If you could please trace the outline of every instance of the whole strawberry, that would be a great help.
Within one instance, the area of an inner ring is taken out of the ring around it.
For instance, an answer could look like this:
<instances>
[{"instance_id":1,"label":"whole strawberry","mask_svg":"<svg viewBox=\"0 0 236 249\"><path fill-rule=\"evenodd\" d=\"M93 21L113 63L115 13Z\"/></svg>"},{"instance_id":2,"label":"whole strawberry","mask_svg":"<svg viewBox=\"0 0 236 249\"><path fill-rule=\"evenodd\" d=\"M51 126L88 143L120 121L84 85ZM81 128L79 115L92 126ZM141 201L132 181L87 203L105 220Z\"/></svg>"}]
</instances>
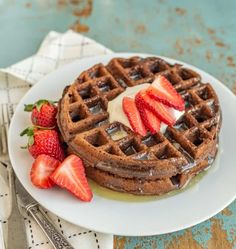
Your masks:
<instances>
[{"instance_id":1,"label":"whole strawberry","mask_svg":"<svg viewBox=\"0 0 236 249\"><path fill-rule=\"evenodd\" d=\"M49 128L54 127L56 126L56 122L57 108L54 104L54 102L42 99L43 100L38 100L36 103L32 104L25 105L24 111L31 112L31 120L33 124L34 125L42 127L47 127Z\"/></svg>"},{"instance_id":2,"label":"whole strawberry","mask_svg":"<svg viewBox=\"0 0 236 249\"><path fill-rule=\"evenodd\" d=\"M28 142L27 147L31 155L35 158L39 155L44 154L48 155L62 162L65 157L64 152L61 146L59 139L58 133L54 130L41 130L34 127L30 127L26 129L20 134L22 136L27 135L28 137Z\"/></svg>"}]
</instances>

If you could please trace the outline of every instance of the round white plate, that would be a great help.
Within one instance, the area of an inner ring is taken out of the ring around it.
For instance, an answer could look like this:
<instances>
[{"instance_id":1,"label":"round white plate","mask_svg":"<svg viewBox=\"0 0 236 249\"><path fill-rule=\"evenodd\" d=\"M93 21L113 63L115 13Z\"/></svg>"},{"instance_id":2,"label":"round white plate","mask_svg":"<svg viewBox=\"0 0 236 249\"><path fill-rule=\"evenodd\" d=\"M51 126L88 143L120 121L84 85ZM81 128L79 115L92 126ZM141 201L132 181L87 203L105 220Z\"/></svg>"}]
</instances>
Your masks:
<instances>
[{"instance_id":1,"label":"round white plate","mask_svg":"<svg viewBox=\"0 0 236 249\"><path fill-rule=\"evenodd\" d=\"M235 163L236 159L235 146L236 136L235 138L236 116L236 98L223 84L213 77L197 68L182 62L171 59L163 58L172 63L179 63L196 71L202 76L204 82L211 82L219 97L223 115L223 123L220 136L220 154L217 160L218 163L193 187L176 195L166 198L143 202L127 202L108 199L95 194L91 203L84 203L75 198L66 191L58 188L53 188L49 190L41 190L33 186L29 179L29 171L33 160L26 150L23 150L19 147L25 144L26 140L19 136L20 132L26 127L30 125L29 113L23 112L24 104L28 103L32 103L37 100L43 98L54 100L58 100L61 96L64 87L69 84L84 70L99 62L106 63L113 57L129 57L135 54L126 53L121 53L78 60L55 71L44 78L31 88L23 98L19 104L12 120L9 132L9 152L11 161L15 171L19 179L31 195L43 206L52 212L66 220L73 223L86 228L106 233L110 233L119 235L136 236L152 235L172 232L192 226L205 220L211 217L220 211L234 200L236 195L236 170ZM146 54L136 54L142 56L149 56Z\"/></svg>"}]
</instances>

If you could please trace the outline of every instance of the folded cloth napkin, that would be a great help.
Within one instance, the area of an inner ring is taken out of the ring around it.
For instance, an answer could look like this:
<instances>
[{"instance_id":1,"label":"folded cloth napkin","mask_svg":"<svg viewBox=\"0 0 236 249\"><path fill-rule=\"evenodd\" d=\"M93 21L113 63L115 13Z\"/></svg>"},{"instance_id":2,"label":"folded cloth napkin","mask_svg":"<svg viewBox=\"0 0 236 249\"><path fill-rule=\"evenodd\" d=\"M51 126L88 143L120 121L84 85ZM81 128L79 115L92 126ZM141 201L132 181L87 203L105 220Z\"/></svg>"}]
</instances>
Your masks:
<instances>
[{"instance_id":1,"label":"folded cloth napkin","mask_svg":"<svg viewBox=\"0 0 236 249\"><path fill-rule=\"evenodd\" d=\"M36 54L5 69L0 69L0 104L9 104L12 111L23 96L32 85L37 83L40 79L52 71L65 64L77 59L95 55L101 55L111 53L111 51L100 44L84 36L83 36L70 30L62 34L52 31L45 37L45 38ZM113 248L113 236L99 233L71 224L51 213L52 212L47 212L49 216L57 227L61 232L75 248L102 249L109 249ZM37 224L24 212L24 219L26 227L28 239L28 247L34 249L51 249L52 247L47 239L41 231ZM8 199L8 187L5 180L0 182L0 223L3 223L3 229L6 225L9 208ZM7 175L3 173L1 176Z\"/></svg>"}]
</instances>

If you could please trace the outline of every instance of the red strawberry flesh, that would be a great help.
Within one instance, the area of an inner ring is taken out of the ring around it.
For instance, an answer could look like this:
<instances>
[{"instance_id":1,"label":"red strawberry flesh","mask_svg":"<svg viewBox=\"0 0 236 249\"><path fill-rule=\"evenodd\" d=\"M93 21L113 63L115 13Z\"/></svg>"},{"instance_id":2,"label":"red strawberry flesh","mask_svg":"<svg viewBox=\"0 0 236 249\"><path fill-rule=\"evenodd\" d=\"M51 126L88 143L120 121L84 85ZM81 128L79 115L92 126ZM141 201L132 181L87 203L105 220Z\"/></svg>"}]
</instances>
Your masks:
<instances>
[{"instance_id":1,"label":"red strawberry flesh","mask_svg":"<svg viewBox=\"0 0 236 249\"><path fill-rule=\"evenodd\" d=\"M128 97L124 97L122 103L123 110L126 115L133 130L135 132L141 135L141 136L145 136L147 132L145 127L143 123L138 110L136 106L135 102L132 98Z\"/></svg>"},{"instance_id":2,"label":"red strawberry flesh","mask_svg":"<svg viewBox=\"0 0 236 249\"><path fill-rule=\"evenodd\" d=\"M51 157L47 155L42 154L37 157L32 165L32 167L30 173L30 178L32 183L36 186L40 188L49 188L53 186L54 184L52 180L51 181L50 176L60 164L60 161Z\"/></svg>"},{"instance_id":3,"label":"red strawberry flesh","mask_svg":"<svg viewBox=\"0 0 236 249\"><path fill-rule=\"evenodd\" d=\"M175 123L175 119L169 111L167 107L163 104L155 100L149 96L145 90L141 90L136 96L135 99L136 103L137 103L143 106L152 112L163 122L169 125L173 125Z\"/></svg>"},{"instance_id":4,"label":"red strawberry flesh","mask_svg":"<svg viewBox=\"0 0 236 249\"><path fill-rule=\"evenodd\" d=\"M56 107L51 105L52 104L44 104L41 108L39 112L37 108L34 108L31 115L31 120L33 124L42 127L52 127L56 126L56 121L57 109Z\"/></svg>"},{"instance_id":5,"label":"red strawberry flesh","mask_svg":"<svg viewBox=\"0 0 236 249\"><path fill-rule=\"evenodd\" d=\"M91 201L93 195L87 180L85 174L83 163L81 159L77 156L75 155L71 155L66 158L51 176L52 181L62 188L65 188L71 192L77 197L83 201L87 201L87 202Z\"/></svg>"},{"instance_id":6,"label":"red strawberry flesh","mask_svg":"<svg viewBox=\"0 0 236 249\"><path fill-rule=\"evenodd\" d=\"M153 134L157 133L160 129L160 121L155 114L146 108L139 102L137 100L136 105L138 109L142 120L147 130L148 130Z\"/></svg>"},{"instance_id":7,"label":"red strawberry flesh","mask_svg":"<svg viewBox=\"0 0 236 249\"><path fill-rule=\"evenodd\" d=\"M181 96L175 89L168 80L164 76L160 75L154 80L154 81L150 87L147 90L148 95L152 97L153 99L157 100L170 107L172 107L176 109L181 111L184 110L185 105L184 102L183 98Z\"/></svg>"}]
</instances>

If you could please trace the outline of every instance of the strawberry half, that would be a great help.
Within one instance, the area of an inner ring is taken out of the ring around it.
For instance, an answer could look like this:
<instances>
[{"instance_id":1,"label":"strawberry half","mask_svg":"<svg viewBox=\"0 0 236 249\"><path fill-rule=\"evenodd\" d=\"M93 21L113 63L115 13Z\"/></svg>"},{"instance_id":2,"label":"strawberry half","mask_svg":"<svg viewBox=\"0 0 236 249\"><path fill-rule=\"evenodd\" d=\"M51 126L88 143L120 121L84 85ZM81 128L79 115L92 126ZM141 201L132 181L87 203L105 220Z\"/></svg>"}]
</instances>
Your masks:
<instances>
[{"instance_id":1,"label":"strawberry half","mask_svg":"<svg viewBox=\"0 0 236 249\"><path fill-rule=\"evenodd\" d=\"M28 137L28 143L26 147L24 148L28 148L29 151L31 155L35 158L39 155L44 154L48 155L57 159L61 161L65 158L64 152L61 146L59 139L58 133L54 130L41 130L34 127L30 127L26 129L20 134L22 136L27 135Z\"/></svg>"},{"instance_id":2,"label":"strawberry half","mask_svg":"<svg viewBox=\"0 0 236 249\"><path fill-rule=\"evenodd\" d=\"M50 176L60 164L60 161L51 157L47 155L42 154L37 157L32 166L30 173L30 178L32 183L37 187L46 189L52 187L54 184L52 180L51 181Z\"/></svg>"},{"instance_id":3,"label":"strawberry half","mask_svg":"<svg viewBox=\"0 0 236 249\"><path fill-rule=\"evenodd\" d=\"M91 201L93 195L85 175L85 172L82 160L77 156L75 155L69 155L54 172L50 177L51 177L52 181L62 188L65 188L71 192L77 197L83 201L87 201L87 202Z\"/></svg>"},{"instance_id":4,"label":"strawberry half","mask_svg":"<svg viewBox=\"0 0 236 249\"><path fill-rule=\"evenodd\" d=\"M152 97L153 99L157 100L170 107L172 107L176 109L181 111L184 110L185 106L184 101L181 96L181 95L177 93L177 92L168 80L164 76L160 75L153 81L152 85L147 89L147 91L148 95Z\"/></svg>"},{"instance_id":5,"label":"strawberry half","mask_svg":"<svg viewBox=\"0 0 236 249\"><path fill-rule=\"evenodd\" d=\"M157 133L160 129L160 121L157 117L157 116L152 113L154 112L152 112L143 106L140 102L136 101L136 105L138 109L142 120L147 130L148 130L153 134Z\"/></svg>"},{"instance_id":6,"label":"strawberry half","mask_svg":"<svg viewBox=\"0 0 236 249\"><path fill-rule=\"evenodd\" d=\"M25 105L24 111L31 112L31 120L34 125L42 127L47 127L49 128L54 127L56 126L56 122L57 108L54 104L55 102L42 99L43 100L39 100L33 104L31 104Z\"/></svg>"},{"instance_id":7,"label":"strawberry half","mask_svg":"<svg viewBox=\"0 0 236 249\"><path fill-rule=\"evenodd\" d=\"M168 110L168 108L163 104L155 100L149 96L145 90L141 90L135 97L135 103L136 101L137 105L141 105L143 106L155 114L160 120L169 125L173 125L175 123L175 119L174 118Z\"/></svg>"},{"instance_id":8,"label":"strawberry half","mask_svg":"<svg viewBox=\"0 0 236 249\"><path fill-rule=\"evenodd\" d=\"M138 110L136 106L135 102L132 98L128 97L124 97L122 103L123 110L126 115L133 130L135 132L141 135L141 136L145 136L147 132L141 118Z\"/></svg>"}]
</instances>

